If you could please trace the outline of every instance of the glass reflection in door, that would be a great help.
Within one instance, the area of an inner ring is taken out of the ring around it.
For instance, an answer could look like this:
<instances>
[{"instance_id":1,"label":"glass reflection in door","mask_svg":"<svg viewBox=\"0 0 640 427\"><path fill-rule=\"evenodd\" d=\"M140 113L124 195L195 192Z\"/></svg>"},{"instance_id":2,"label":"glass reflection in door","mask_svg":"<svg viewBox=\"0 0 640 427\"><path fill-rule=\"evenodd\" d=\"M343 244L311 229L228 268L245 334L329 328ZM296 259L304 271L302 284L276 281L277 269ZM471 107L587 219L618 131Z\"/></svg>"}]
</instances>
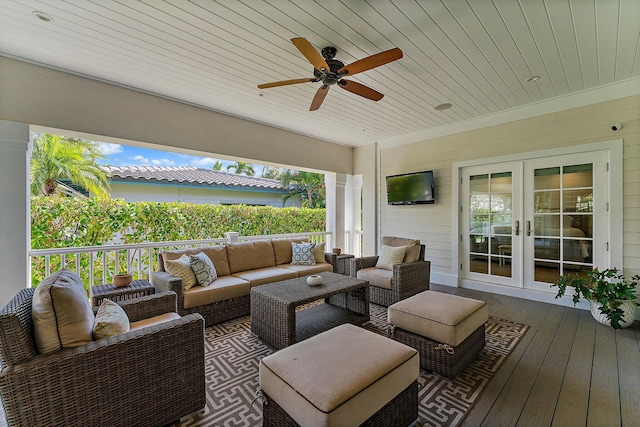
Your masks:
<instances>
[{"instance_id":1,"label":"glass reflection in door","mask_svg":"<svg viewBox=\"0 0 640 427\"><path fill-rule=\"evenodd\" d=\"M511 172L503 172L469 176L469 237L470 241L469 252L469 266L470 272L507 277L512 277L512 210L512 197L513 185Z\"/></svg>"},{"instance_id":2,"label":"glass reflection in door","mask_svg":"<svg viewBox=\"0 0 640 427\"><path fill-rule=\"evenodd\" d=\"M561 275L577 272L582 275L593 268L593 164L588 164L534 169L534 222L533 226L534 242L534 280L540 282L555 283Z\"/></svg>"}]
</instances>

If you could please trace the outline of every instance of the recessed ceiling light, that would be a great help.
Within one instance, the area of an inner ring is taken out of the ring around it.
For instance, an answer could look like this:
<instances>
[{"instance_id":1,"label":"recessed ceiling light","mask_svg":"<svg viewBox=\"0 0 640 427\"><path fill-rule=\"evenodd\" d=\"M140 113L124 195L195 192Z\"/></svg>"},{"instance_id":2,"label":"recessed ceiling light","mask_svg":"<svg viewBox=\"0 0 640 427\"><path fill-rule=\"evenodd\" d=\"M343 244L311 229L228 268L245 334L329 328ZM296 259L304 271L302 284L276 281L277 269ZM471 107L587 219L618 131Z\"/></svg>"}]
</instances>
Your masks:
<instances>
[{"instance_id":1,"label":"recessed ceiling light","mask_svg":"<svg viewBox=\"0 0 640 427\"><path fill-rule=\"evenodd\" d=\"M534 82L540 79L540 76L534 75L526 79L526 82Z\"/></svg>"},{"instance_id":2,"label":"recessed ceiling light","mask_svg":"<svg viewBox=\"0 0 640 427\"><path fill-rule=\"evenodd\" d=\"M438 105L435 107L434 108L439 111L446 110L452 107L452 104L450 103L443 103L439 105Z\"/></svg>"},{"instance_id":3,"label":"recessed ceiling light","mask_svg":"<svg viewBox=\"0 0 640 427\"><path fill-rule=\"evenodd\" d=\"M51 16L43 12L39 11L33 11L32 14L33 15L39 19L45 22L53 22L54 20Z\"/></svg>"}]
</instances>

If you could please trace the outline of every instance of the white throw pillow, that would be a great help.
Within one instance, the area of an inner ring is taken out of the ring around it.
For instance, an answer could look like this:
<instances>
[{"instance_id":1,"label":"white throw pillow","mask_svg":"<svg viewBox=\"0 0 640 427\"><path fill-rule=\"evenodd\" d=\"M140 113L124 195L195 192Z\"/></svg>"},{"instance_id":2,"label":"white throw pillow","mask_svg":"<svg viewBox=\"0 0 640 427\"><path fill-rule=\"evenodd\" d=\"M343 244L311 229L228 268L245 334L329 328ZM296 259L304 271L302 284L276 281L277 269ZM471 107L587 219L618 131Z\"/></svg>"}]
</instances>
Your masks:
<instances>
[{"instance_id":1,"label":"white throw pillow","mask_svg":"<svg viewBox=\"0 0 640 427\"><path fill-rule=\"evenodd\" d=\"M168 273L174 276L182 278L183 289L187 290L191 288L196 285L197 281L194 273L192 269L190 259L188 255L184 254L179 258L174 260L165 260L165 268Z\"/></svg>"},{"instance_id":2,"label":"white throw pillow","mask_svg":"<svg viewBox=\"0 0 640 427\"><path fill-rule=\"evenodd\" d=\"M67 269L61 269L43 280L36 288L32 302L32 316L36 346L40 354L46 354L55 352L61 349L84 345L93 340L93 326L95 318L85 289L79 276L74 272Z\"/></svg>"},{"instance_id":3,"label":"white throw pillow","mask_svg":"<svg viewBox=\"0 0 640 427\"><path fill-rule=\"evenodd\" d=\"M316 263L314 252L316 243L292 243L292 265L315 265Z\"/></svg>"},{"instance_id":4,"label":"white throw pillow","mask_svg":"<svg viewBox=\"0 0 640 427\"><path fill-rule=\"evenodd\" d=\"M383 243L381 250L376 266L376 268L391 270L393 269L393 265L402 263L406 250L406 246L402 246L396 247L385 245Z\"/></svg>"},{"instance_id":5,"label":"white throw pillow","mask_svg":"<svg viewBox=\"0 0 640 427\"><path fill-rule=\"evenodd\" d=\"M323 242L321 243L316 243L315 245L314 252L314 256L316 263L316 264L327 263L324 253L325 253L325 243Z\"/></svg>"},{"instance_id":6,"label":"white throw pillow","mask_svg":"<svg viewBox=\"0 0 640 427\"><path fill-rule=\"evenodd\" d=\"M208 286L218 277L213 263L209 257L203 252L201 252L194 255L189 255L192 270L195 276L197 283L201 286Z\"/></svg>"},{"instance_id":7,"label":"white throw pillow","mask_svg":"<svg viewBox=\"0 0 640 427\"><path fill-rule=\"evenodd\" d=\"M122 308L116 303L106 298L101 304L97 312L93 329L93 335L95 340L115 336L129 332L130 328L130 323L128 317Z\"/></svg>"}]
</instances>

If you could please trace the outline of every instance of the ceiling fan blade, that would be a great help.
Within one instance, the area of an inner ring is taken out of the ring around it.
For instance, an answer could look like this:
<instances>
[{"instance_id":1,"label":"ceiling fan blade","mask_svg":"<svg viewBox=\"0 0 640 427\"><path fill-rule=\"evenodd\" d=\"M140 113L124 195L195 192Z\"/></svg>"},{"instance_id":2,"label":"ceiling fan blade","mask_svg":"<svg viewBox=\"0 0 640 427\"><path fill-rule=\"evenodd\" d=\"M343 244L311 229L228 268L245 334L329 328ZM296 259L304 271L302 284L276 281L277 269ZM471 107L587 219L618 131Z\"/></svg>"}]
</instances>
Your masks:
<instances>
[{"instance_id":1,"label":"ceiling fan blade","mask_svg":"<svg viewBox=\"0 0 640 427\"><path fill-rule=\"evenodd\" d=\"M302 83L313 82L317 81L317 79L313 78L300 78L302 79L297 79L281 81L269 83L262 84L258 85L258 89L263 89L281 86L296 84Z\"/></svg>"},{"instance_id":2,"label":"ceiling fan blade","mask_svg":"<svg viewBox=\"0 0 640 427\"><path fill-rule=\"evenodd\" d=\"M326 61L316 49L312 46L310 42L304 38L300 37L291 39L292 42L307 59L316 69L320 71L324 68L329 73L330 68Z\"/></svg>"},{"instance_id":3,"label":"ceiling fan blade","mask_svg":"<svg viewBox=\"0 0 640 427\"><path fill-rule=\"evenodd\" d=\"M322 85L317 91L312 101L309 112L310 111L314 111L319 109L325 98L329 90L329 86L327 85Z\"/></svg>"},{"instance_id":4,"label":"ceiling fan blade","mask_svg":"<svg viewBox=\"0 0 640 427\"><path fill-rule=\"evenodd\" d=\"M346 80L342 79L337 83L340 87L350 92L363 97L376 101L378 101L383 98L383 94L369 87L354 81Z\"/></svg>"},{"instance_id":5,"label":"ceiling fan blade","mask_svg":"<svg viewBox=\"0 0 640 427\"><path fill-rule=\"evenodd\" d=\"M388 63L399 59L403 57L402 51L398 48L395 48L358 60L339 69L336 73L340 74L345 73L350 76Z\"/></svg>"}]
</instances>

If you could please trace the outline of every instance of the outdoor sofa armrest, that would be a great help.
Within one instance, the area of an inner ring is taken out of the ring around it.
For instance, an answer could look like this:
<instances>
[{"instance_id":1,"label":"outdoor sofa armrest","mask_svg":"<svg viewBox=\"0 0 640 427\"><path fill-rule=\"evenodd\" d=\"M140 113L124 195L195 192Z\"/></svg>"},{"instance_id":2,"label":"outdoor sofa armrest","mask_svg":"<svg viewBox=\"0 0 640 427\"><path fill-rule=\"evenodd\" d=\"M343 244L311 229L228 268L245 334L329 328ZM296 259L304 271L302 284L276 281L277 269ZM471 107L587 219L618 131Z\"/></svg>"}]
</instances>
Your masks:
<instances>
[{"instance_id":1,"label":"outdoor sofa armrest","mask_svg":"<svg viewBox=\"0 0 640 427\"><path fill-rule=\"evenodd\" d=\"M204 372L204 319L197 313L117 336L93 341L85 345L35 357L24 363L5 367L0 373L0 388L9 425L94 425L127 426L144 424L153 425L166 425L187 414L200 410L206 403ZM24 410L27 395L32 409ZM175 396L188 396L190 399L176 399ZM136 402L132 411L132 398Z\"/></svg>"},{"instance_id":2,"label":"outdoor sofa armrest","mask_svg":"<svg viewBox=\"0 0 640 427\"><path fill-rule=\"evenodd\" d=\"M392 292L397 293L400 300L429 289L430 283L430 261L417 261L393 265Z\"/></svg>"},{"instance_id":3,"label":"outdoor sofa armrest","mask_svg":"<svg viewBox=\"0 0 640 427\"><path fill-rule=\"evenodd\" d=\"M332 265L332 271L335 272L337 267L337 254L333 253L329 253L325 252L324 254L326 262Z\"/></svg>"},{"instance_id":4,"label":"outdoor sofa armrest","mask_svg":"<svg viewBox=\"0 0 640 427\"><path fill-rule=\"evenodd\" d=\"M177 296L175 292L169 291L118 302L129 318L130 322L134 322L168 313L177 313Z\"/></svg>"},{"instance_id":5,"label":"outdoor sofa armrest","mask_svg":"<svg viewBox=\"0 0 640 427\"><path fill-rule=\"evenodd\" d=\"M368 268L375 267L379 257L377 256L367 256L369 257L351 258L350 261L350 273L351 277L357 277L357 271L363 269Z\"/></svg>"}]
</instances>

